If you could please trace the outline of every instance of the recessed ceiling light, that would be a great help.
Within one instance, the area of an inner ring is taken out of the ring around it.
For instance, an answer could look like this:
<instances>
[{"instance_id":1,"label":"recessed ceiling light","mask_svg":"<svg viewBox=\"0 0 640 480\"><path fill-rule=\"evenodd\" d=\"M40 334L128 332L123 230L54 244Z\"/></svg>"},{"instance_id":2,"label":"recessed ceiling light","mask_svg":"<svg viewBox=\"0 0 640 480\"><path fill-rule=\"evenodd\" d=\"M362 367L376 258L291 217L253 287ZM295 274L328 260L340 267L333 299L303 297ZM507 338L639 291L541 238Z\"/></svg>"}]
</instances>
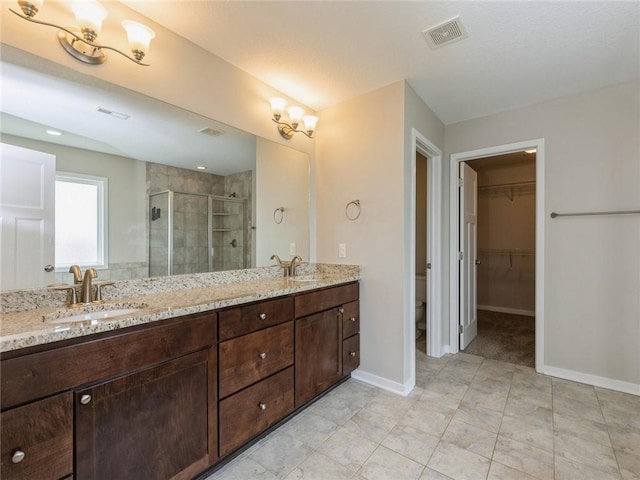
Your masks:
<instances>
[{"instance_id":1,"label":"recessed ceiling light","mask_svg":"<svg viewBox=\"0 0 640 480\"><path fill-rule=\"evenodd\" d=\"M48 129L47 128L46 133L53 136L61 136L62 134L63 133L57 130L52 129Z\"/></svg>"},{"instance_id":2,"label":"recessed ceiling light","mask_svg":"<svg viewBox=\"0 0 640 480\"><path fill-rule=\"evenodd\" d=\"M197 166L196 169L201 170L206 170L206 167L204 166Z\"/></svg>"}]
</instances>

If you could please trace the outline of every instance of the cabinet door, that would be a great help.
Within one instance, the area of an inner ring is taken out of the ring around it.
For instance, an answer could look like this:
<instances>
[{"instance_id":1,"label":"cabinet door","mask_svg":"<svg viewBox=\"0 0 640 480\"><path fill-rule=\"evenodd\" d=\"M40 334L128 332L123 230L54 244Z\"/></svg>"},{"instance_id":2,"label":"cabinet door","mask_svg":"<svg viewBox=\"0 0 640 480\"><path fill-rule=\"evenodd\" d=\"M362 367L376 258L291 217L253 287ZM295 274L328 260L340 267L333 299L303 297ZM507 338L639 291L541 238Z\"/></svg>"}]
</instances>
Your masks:
<instances>
[{"instance_id":1,"label":"cabinet door","mask_svg":"<svg viewBox=\"0 0 640 480\"><path fill-rule=\"evenodd\" d=\"M58 479L73 473L73 403L71 393L66 393L3 412L0 416L1 433L1 460L0 471L4 480Z\"/></svg>"},{"instance_id":2,"label":"cabinet door","mask_svg":"<svg viewBox=\"0 0 640 480\"><path fill-rule=\"evenodd\" d=\"M340 324L341 316L337 308L336 308L296 320L295 370L296 386L295 395L297 407L301 406L332 385L341 378L342 368L342 329Z\"/></svg>"},{"instance_id":3,"label":"cabinet door","mask_svg":"<svg viewBox=\"0 0 640 480\"><path fill-rule=\"evenodd\" d=\"M96 386L75 392L76 421L76 477L80 479L159 480L190 478L208 466L208 447L207 434L208 412L208 369L216 366L208 364L209 354L205 350Z\"/></svg>"}]
</instances>

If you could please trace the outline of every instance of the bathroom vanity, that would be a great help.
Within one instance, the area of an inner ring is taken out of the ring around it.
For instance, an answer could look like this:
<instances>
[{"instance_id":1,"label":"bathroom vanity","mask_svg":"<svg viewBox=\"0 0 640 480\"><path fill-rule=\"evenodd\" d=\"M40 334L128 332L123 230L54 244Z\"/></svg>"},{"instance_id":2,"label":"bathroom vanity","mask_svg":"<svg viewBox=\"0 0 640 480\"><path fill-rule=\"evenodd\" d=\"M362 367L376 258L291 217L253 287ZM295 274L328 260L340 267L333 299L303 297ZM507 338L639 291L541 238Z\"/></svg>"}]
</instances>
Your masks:
<instances>
[{"instance_id":1,"label":"bathroom vanity","mask_svg":"<svg viewBox=\"0 0 640 480\"><path fill-rule=\"evenodd\" d=\"M336 276L329 280L304 283L270 278L271 295L260 294L263 298L249 302L246 295L190 306L198 312L185 314L147 315L151 320L120 329L115 318L109 330L3 351L1 361L1 467L3 479L189 479L212 468L346 378L359 364L359 285L351 276ZM164 302L162 295L148 295L142 300L149 305Z\"/></svg>"}]
</instances>

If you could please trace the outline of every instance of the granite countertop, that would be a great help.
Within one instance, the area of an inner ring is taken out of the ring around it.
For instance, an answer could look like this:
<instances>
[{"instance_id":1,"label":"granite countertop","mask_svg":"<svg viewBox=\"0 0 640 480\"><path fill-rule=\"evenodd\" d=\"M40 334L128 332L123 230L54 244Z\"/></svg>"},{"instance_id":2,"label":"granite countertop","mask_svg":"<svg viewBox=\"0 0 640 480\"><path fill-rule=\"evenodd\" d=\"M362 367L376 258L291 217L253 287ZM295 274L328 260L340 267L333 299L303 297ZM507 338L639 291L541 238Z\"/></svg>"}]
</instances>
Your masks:
<instances>
[{"instance_id":1,"label":"granite countertop","mask_svg":"<svg viewBox=\"0 0 640 480\"><path fill-rule=\"evenodd\" d=\"M207 311L354 281L360 280L359 271L339 271L333 272L317 272L310 275L301 276L301 281L279 276L210 285L197 288L180 288L175 290L110 299L101 304L71 308L64 306L50 306L22 311L0 314L0 352L4 352L99 333L195 313ZM83 313L128 308L137 308L133 312L103 319L95 319L72 322L64 322L64 318Z\"/></svg>"}]
</instances>

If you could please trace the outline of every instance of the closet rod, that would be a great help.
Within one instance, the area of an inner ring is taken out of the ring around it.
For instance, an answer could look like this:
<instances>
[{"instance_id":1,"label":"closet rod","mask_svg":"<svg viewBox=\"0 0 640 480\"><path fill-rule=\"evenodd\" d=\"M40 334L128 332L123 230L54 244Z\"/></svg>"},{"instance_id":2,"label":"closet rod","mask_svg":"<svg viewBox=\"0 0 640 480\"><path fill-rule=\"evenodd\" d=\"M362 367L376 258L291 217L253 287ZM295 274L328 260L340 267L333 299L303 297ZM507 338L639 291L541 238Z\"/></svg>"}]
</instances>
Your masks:
<instances>
[{"instance_id":1,"label":"closet rod","mask_svg":"<svg viewBox=\"0 0 640 480\"><path fill-rule=\"evenodd\" d=\"M478 187L479 189L486 188L486 189L493 188L509 187L526 186L533 186L537 183L534 181L525 181L521 182L518 182L499 184L479 185Z\"/></svg>"},{"instance_id":2,"label":"closet rod","mask_svg":"<svg viewBox=\"0 0 640 480\"><path fill-rule=\"evenodd\" d=\"M561 213L551 212L551 218L573 216L590 216L613 215L623 215L636 214L640 214L640 210L628 210L626 211L617 211L595 212L591 212L569 213Z\"/></svg>"}]
</instances>

